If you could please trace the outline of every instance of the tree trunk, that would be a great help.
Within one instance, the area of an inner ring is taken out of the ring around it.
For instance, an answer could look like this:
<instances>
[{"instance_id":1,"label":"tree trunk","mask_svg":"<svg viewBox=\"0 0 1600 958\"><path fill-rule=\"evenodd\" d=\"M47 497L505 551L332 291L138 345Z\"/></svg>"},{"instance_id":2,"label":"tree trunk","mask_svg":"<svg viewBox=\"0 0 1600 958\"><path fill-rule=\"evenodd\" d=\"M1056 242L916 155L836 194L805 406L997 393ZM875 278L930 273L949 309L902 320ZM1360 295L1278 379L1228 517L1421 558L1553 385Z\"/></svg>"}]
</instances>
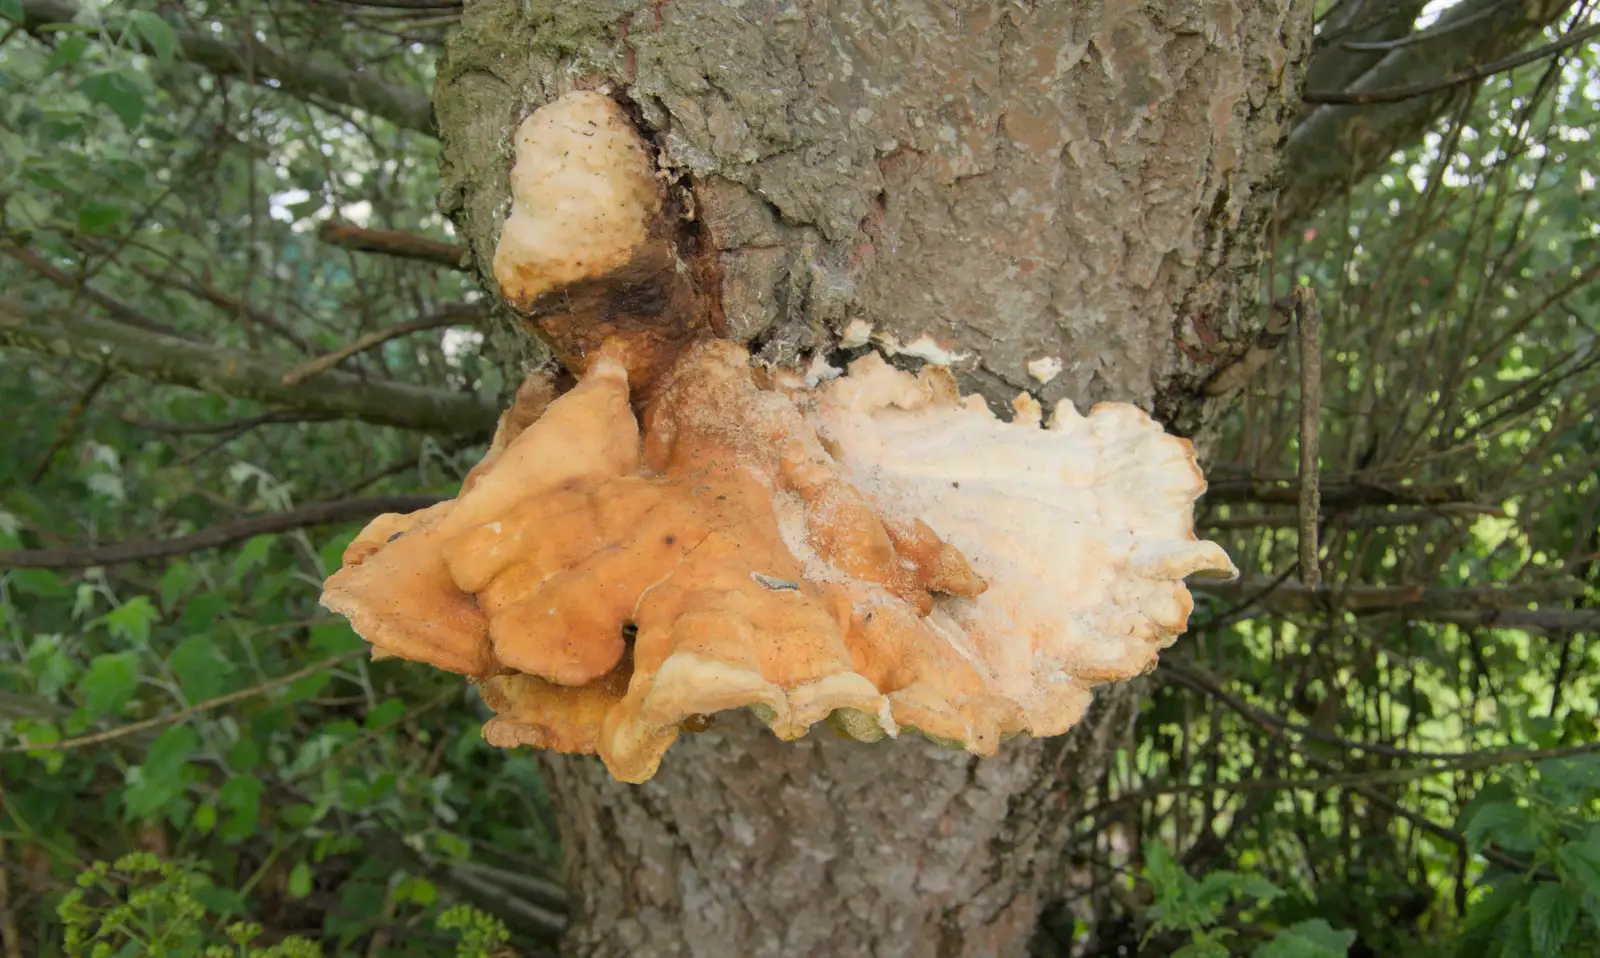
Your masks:
<instances>
[{"instance_id":1,"label":"tree trunk","mask_svg":"<svg viewBox=\"0 0 1600 958\"><path fill-rule=\"evenodd\" d=\"M1202 384L1251 343L1263 317L1254 308L1259 241L1310 25L1310 0L1242 0L1051 3L926 0L469 0L440 68L434 103L444 144L442 209L454 219L485 279L507 207L513 126L535 107L573 88L606 88L634 109L668 169L693 196L701 237L721 267L720 309L728 330L771 362L798 362L869 326L882 351L952 363L963 386L1002 403L1024 389L1044 402L1122 400L1153 409L1175 432L1202 433L1209 415ZM1102 687L1096 708L1074 732L1052 741L1013 740L993 760L942 751L920 739L860 745L819 728L799 743L781 743L743 713L720 715L710 730L681 739L646 786L617 785L591 757L550 761L575 903L568 948L579 955L1020 955L1053 888L1064 832L1126 734L1139 694L1135 686ZM532 340L505 333L502 344L528 357Z\"/></svg>"}]
</instances>

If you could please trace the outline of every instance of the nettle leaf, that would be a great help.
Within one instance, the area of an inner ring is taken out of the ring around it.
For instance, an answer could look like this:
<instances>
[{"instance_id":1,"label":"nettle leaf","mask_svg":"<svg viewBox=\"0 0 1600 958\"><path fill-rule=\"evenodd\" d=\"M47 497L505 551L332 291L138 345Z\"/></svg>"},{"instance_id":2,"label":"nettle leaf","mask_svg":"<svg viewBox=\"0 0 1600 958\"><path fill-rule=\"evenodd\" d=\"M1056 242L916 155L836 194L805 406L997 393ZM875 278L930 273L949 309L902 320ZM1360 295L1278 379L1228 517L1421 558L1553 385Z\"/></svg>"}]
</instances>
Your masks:
<instances>
[{"instance_id":1,"label":"nettle leaf","mask_svg":"<svg viewBox=\"0 0 1600 958\"><path fill-rule=\"evenodd\" d=\"M1254 958L1345 958L1357 937L1355 931L1336 929L1322 919L1312 919L1301 922L1282 930L1270 941L1258 947L1252 954Z\"/></svg>"},{"instance_id":2,"label":"nettle leaf","mask_svg":"<svg viewBox=\"0 0 1600 958\"><path fill-rule=\"evenodd\" d=\"M1569 788L1578 791L1591 791L1600 790L1600 755L1583 755L1549 760L1539 763L1537 768L1541 778L1561 787Z\"/></svg>"},{"instance_id":3,"label":"nettle leaf","mask_svg":"<svg viewBox=\"0 0 1600 958\"><path fill-rule=\"evenodd\" d=\"M199 737L187 724L168 728L152 745L142 765L129 771L129 787L123 791L123 804L130 819L147 819L153 817L184 792L186 785L185 767L199 747Z\"/></svg>"},{"instance_id":4,"label":"nettle leaf","mask_svg":"<svg viewBox=\"0 0 1600 958\"><path fill-rule=\"evenodd\" d=\"M229 598L225 593L218 591L207 591L197 595L187 602L183 613L178 620L179 627L190 632L206 632L213 624L229 607Z\"/></svg>"},{"instance_id":5,"label":"nettle leaf","mask_svg":"<svg viewBox=\"0 0 1600 958\"><path fill-rule=\"evenodd\" d=\"M311 627L308 647L316 656L327 658L360 648L365 642L353 630L346 621L342 620Z\"/></svg>"},{"instance_id":6,"label":"nettle leaf","mask_svg":"<svg viewBox=\"0 0 1600 958\"><path fill-rule=\"evenodd\" d=\"M364 726L370 730L383 728L395 722L405 714L406 708L405 702L398 698L389 698L374 708L368 711L364 719Z\"/></svg>"},{"instance_id":7,"label":"nettle leaf","mask_svg":"<svg viewBox=\"0 0 1600 958\"><path fill-rule=\"evenodd\" d=\"M78 89L89 99L110 109L129 131L136 128L144 117L146 110L143 92L135 82L123 73L115 71L107 71L90 76L80 83Z\"/></svg>"},{"instance_id":8,"label":"nettle leaf","mask_svg":"<svg viewBox=\"0 0 1600 958\"><path fill-rule=\"evenodd\" d=\"M1567 878L1580 889L1586 899L1585 903L1596 921L1600 923L1600 840L1600 825L1585 841L1568 841L1559 848L1557 856Z\"/></svg>"},{"instance_id":9,"label":"nettle leaf","mask_svg":"<svg viewBox=\"0 0 1600 958\"><path fill-rule=\"evenodd\" d=\"M1535 953L1541 956L1559 956L1566 953L1565 947L1570 937L1578 915L1579 903L1577 892L1570 887L1552 882L1538 885L1528 901L1530 935Z\"/></svg>"},{"instance_id":10,"label":"nettle leaf","mask_svg":"<svg viewBox=\"0 0 1600 958\"><path fill-rule=\"evenodd\" d=\"M71 594L72 588L63 581L59 575L44 569L19 569L10 573L8 580L11 587L19 591L31 594L42 598L55 599L63 598Z\"/></svg>"},{"instance_id":11,"label":"nettle leaf","mask_svg":"<svg viewBox=\"0 0 1600 958\"><path fill-rule=\"evenodd\" d=\"M80 34L72 33L59 38L44 68L45 76L64 68L72 66L79 62L90 44L88 38Z\"/></svg>"},{"instance_id":12,"label":"nettle leaf","mask_svg":"<svg viewBox=\"0 0 1600 958\"><path fill-rule=\"evenodd\" d=\"M171 27L155 13L147 11L137 11L130 15L129 22L135 32L144 40L159 59L164 62L172 62L177 46L177 39Z\"/></svg>"},{"instance_id":13,"label":"nettle leaf","mask_svg":"<svg viewBox=\"0 0 1600 958\"><path fill-rule=\"evenodd\" d=\"M1478 851L1489 841L1520 837L1529 830L1529 812L1512 800L1491 802L1478 809L1466 826L1464 833L1473 851Z\"/></svg>"},{"instance_id":14,"label":"nettle leaf","mask_svg":"<svg viewBox=\"0 0 1600 958\"><path fill-rule=\"evenodd\" d=\"M1269 881L1257 875L1246 875L1230 871L1223 870L1209 873L1200 881L1199 901L1206 907L1221 906L1232 896L1265 903L1282 896L1284 892Z\"/></svg>"},{"instance_id":15,"label":"nettle leaf","mask_svg":"<svg viewBox=\"0 0 1600 958\"><path fill-rule=\"evenodd\" d=\"M241 775L230 778L219 791L218 800L230 813L229 818L220 831L220 836L229 841L237 841L255 834L258 827L260 812L260 799L265 787L260 779L250 775Z\"/></svg>"},{"instance_id":16,"label":"nettle leaf","mask_svg":"<svg viewBox=\"0 0 1600 958\"><path fill-rule=\"evenodd\" d=\"M213 698L228 692L233 683L234 667L220 652L210 636L196 635L183 640L168 657L168 665L172 670L185 697L192 703Z\"/></svg>"},{"instance_id":17,"label":"nettle leaf","mask_svg":"<svg viewBox=\"0 0 1600 958\"><path fill-rule=\"evenodd\" d=\"M59 635L40 635L29 647L27 653L28 673L32 677L36 691L41 695L49 697L68 687L79 670L65 649Z\"/></svg>"},{"instance_id":18,"label":"nettle leaf","mask_svg":"<svg viewBox=\"0 0 1600 958\"><path fill-rule=\"evenodd\" d=\"M113 232L115 227L125 216L125 212L120 206L91 200L87 200L78 207L78 224L80 231L90 234L107 234Z\"/></svg>"},{"instance_id":19,"label":"nettle leaf","mask_svg":"<svg viewBox=\"0 0 1600 958\"><path fill-rule=\"evenodd\" d=\"M148 644L152 624L160 619L160 613L148 597L140 595L132 599L101 617L101 621L105 624L113 637L126 640L140 646Z\"/></svg>"},{"instance_id":20,"label":"nettle leaf","mask_svg":"<svg viewBox=\"0 0 1600 958\"><path fill-rule=\"evenodd\" d=\"M1157 898L1182 891L1193 885L1193 880L1181 866L1171 852L1163 843L1147 842L1144 851L1146 875L1154 888Z\"/></svg>"},{"instance_id":21,"label":"nettle leaf","mask_svg":"<svg viewBox=\"0 0 1600 958\"><path fill-rule=\"evenodd\" d=\"M240 551L233 564L232 573L232 581L237 584L253 569L265 563L277 538L271 535L263 535L251 538Z\"/></svg>"},{"instance_id":22,"label":"nettle leaf","mask_svg":"<svg viewBox=\"0 0 1600 958\"><path fill-rule=\"evenodd\" d=\"M130 700L136 689L139 676L137 655L133 651L99 655L93 659L86 674L78 685L78 693L82 697L84 709L91 718L118 712Z\"/></svg>"},{"instance_id":23,"label":"nettle leaf","mask_svg":"<svg viewBox=\"0 0 1600 958\"><path fill-rule=\"evenodd\" d=\"M181 598L188 592L196 577L194 566L186 561L178 561L170 565L163 574L159 589L162 608L170 612Z\"/></svg>"}]
</instances>

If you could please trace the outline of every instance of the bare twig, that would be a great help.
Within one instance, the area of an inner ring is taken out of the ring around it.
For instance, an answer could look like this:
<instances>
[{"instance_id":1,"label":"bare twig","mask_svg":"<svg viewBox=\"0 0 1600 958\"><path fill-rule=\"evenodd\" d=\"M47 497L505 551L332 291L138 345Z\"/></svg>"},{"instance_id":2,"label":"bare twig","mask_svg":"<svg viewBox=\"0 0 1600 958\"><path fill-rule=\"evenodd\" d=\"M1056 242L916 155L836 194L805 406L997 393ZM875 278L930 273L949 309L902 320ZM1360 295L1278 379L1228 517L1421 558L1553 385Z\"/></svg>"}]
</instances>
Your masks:
<instances>
[{"instance_id":1,"label":"bare twig","mask_svg":"<svg viewBox=\"0 0 1600 958\"><path fill-rule=\"evenodd\" d=\"M1318 544L1320 413L1322 401L1322 367L1320 343L1320 315L1314 295L1309 287L1299 286L1293 293L1299 336L1301 374L1298 513L1299 519L1299 564L1303 584L1315 590L1321 583L1320 556Z\"/></svg>"},{"instance_id":2,"label":"bare twig","mask_svg":"<svg viewBox=\"0 0 1600 958\"><path fill-rule=\"evenodd\" d=\"M1448 483L1437 485L1404 485L1364 481L1360 479L1319 481L1321 508L1340 509L1361 506L1404 505L1433 506L1471 504L1474 498L1468 486L1462 483ZM1205 499L1208 503L1241 502L1299 505L1300 491L1296 482L1239 477L1217 479L1208 483Z\"/></svg>"},{"instance_id":3,"label":"bare twig","mask_svg":"<svg viewBox=\"0 0 1600 958\"><path fill-rule=\"evenodd\" d=\"M429 262L456 270L463 270L464 247L396 230L366 228L338 220L328 220L319 230L318 237L325 242L349 249Z\"/></svg>"},{"instance_id":4,"label":"bare twig","mask_svg":"<svg viewBox=\"0 0 1600 958\"><path fill-rule=\"evenodd\" d=\"M1332 91L1308 91L1303 100L1311 104L1360 106L1395 103L1441 92L1477 81L1551 56L1575 46L1600 33L1600 22L1570 32L1562 38L1516 55L1481 64L1432 81L1376 90Z\"/></svg>"},{"instance_id":5,"label":"bare twig","mask_svg":"<svg viewBox=\"0 0 1600 958\"><path fill-rule=\"evenodd\" d=\"M293 368L282 376L282 383L287 386L296 385L335 367L346 359L400 337L419 332L443 327L468 324L482 320L487 315L483 308L475 304L457 304L440 308L439 312L412 321L383 328L364 335L335 351L312 359Z\"/></svg>"},{"instance_id":6,"label":"bare twig","mask_svg":"<svg viewBox=\"0 0 1600 958\"><path fill-rule=\"evenodd\" d=\"M61 449L69 442L84 414L97 395L110 380L112 373L109 368L103 368L71 408L45 453L41 458L31 477L31 481L36 484L43 480Z\"/></svg>"},{"instance_id":7,"label":"bare twig","mask_svg":"<svg viewBox=\"0 0 1600 958\"><path fill-rule=\"evenodd\" d=\"M412 512L440 502L437 496L382 496L314 503L285 512L258 516L214 526L194 534L168 539L142 540L95 547L12 551L0 552L0 568L82 568L174 556L222 546L259 535L279 533L308 527L369 518L385 512Z\"/></svg>"},{"instance_id":8,"label":"bare twig","mask_svg":"<svg viewBox=\"0 0 1600 958\"><path fill-rule=\"evenodd\" d=\"M156 728L182 721L201 713L266 693L328 669L367 653L364 647L324 659L295 671L245 689L206 700L179 711L124 725L99 733L67 739L52 743L26 744L0 749L0 754L10 754L45 751L61 751L102 744Z\"/></svg>"},{"instance_id":9,"label":"bare twig","mask_svg":"<svg viewBox=\"0 0 1600 958\"><path fill-rule=\"evenodd\" d=\"M120 415L117 419L127 425L156 432L177 435L197 435L221 433L235 433L261 425L274 424L317 423L331 421L336 417L323 414L311 414L290 410L283 410L235 420L207 423L168 423L145 420L127 415Z\"/></svg>"},{"instance_id":10,"label":"bare twig","mask_svg":"<svg viewBox=\"0 0 1600 958\"><path fill-rule=\"evenodd\" d=\"M101 307L118 322L151 332L191 341L192 337L156 321L120 301L101 292L53 265L33 251L8 241L0 241L0 251L18 261L43 278L76 296L80 296Z\"/></svg>"},{"instance_id":11,"label":"bare twig","mask_svg":"<svg viewBox=\"0 0 1600 958\"><path fill-rule=\"evenodd\" d=\"M282 384L283 366L254 354L138 332L119 324L0 299L0 344L71 357L162 381L317 414L329 414L379 424L451 434L486 431L497 418L499 410L475 395L411 386L331 371L320 376L315 386L287 387Z\"/></svg>"}]
</instances>

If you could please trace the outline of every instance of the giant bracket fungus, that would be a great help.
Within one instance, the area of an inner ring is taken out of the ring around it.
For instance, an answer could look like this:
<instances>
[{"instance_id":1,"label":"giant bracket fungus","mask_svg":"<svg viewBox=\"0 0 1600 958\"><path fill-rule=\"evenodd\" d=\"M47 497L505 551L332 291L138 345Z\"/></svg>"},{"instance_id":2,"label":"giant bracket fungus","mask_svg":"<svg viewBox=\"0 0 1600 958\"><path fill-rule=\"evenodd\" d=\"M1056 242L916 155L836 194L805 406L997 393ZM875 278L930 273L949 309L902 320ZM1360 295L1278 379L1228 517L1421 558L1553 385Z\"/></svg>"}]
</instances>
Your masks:
<instances>
[{"instance_id":1,"label":"giant bracket fungus","mask_svg":"<svg viewBox=\"0 0 1600 958\"><path fill-rule=\"evenodd\" d=\"M536 170L550 211L512 213L494 267L503 293L581 376L558 397L544 377L529 378L456 498L411 515L380 515L351 544L322 598L379 651L470 676L496 715L483 729L490 743L598 754L618 780L647 781L676 737L719 711L749 707L782 739L798 739L820 722L864 742L916 731L944 745L988 755L1009 735L1059 735L1081 718L1095 685L1141 675L1186 626L1192 604L1184 576L1235 574L1224 551L1193 536L1192 503L1205 487L1191 448L1132 406L1102 403L1084 416L1064 402L1050 416L1024 395L1003 422L978 397L961 397L947 369L898 370L871 353L851 364L848 375L811 387L798 375L755 368L742 345L714 337L690 268L668 264L680 248L661 224L662 198L628 118L607 97L583 92L552 102L524 122L515 170ZM549 297L579 285L595 290L657 286L650 309L594 311L594 298ZM606 242L585 231L585 222L605 224ZM604 156L572 153L592 139ZM608 207L586 221L585 204Z\"/></svg>"}]
</instances>

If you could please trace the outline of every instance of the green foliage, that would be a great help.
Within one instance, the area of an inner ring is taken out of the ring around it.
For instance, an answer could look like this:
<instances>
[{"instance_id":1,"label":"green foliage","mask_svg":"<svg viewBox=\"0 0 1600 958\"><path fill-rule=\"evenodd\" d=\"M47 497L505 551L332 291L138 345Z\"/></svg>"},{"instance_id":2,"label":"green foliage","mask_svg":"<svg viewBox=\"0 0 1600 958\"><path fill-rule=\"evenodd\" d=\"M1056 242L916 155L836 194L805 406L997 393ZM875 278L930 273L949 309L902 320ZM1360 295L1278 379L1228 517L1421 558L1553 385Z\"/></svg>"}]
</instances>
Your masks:
<instances>
[{"instance_id":1,"label":"green foliage","mask_svg":"<svg viewBox=\"0 0 1600 958\"><path fill-rule=\"evenodd\" d=\"M300 936L290 936L267 948L253 944L262 932L261 926L245 922L230 923L218 933L214 931L216 902L228 902L198 867L163 861L148 853L133 853L119 858L115 863L97 862L77 878L77 887L65 895L56 910L64 926L64 953L71 958L111 958L115 956L146 956L150 958L184 958L203 954L208 958L322 958L323 952L318 944Z\"/></svg>"},{"instance_id":2,"label":"green foliage","mask_svg":"<svg viewBox=\"0 0 1600 958\"><path fill-rule=\"evenodd\" d=\"M1188 635L1169 651L1104 789L1124 821L1078 820L1087 890L1071 918L1076 954L1158 954L1497 956L1589 955L1600 941L1600 768L1593 754L1494 758L1502 750L1583 748L1600 728L1600 663L1592 628L1528 626L1529 616L1600 609L1600 338L1600 289L1594 279L1599 55L1592 45L1487 81L1474 98L1318 220L1284 235L1262 280L1275 295L1300 282L1316 290L1325 316L1321 466L1326 488L1472 489L1444 504L1325 507L1321 546L1328 601L1288 606L1270 589L1227 600L1201 593ZM253 538L181 556L98 567L0 571L0 827L28 954L369 955L394 958L538 953L554 933L527 916L559 909L560 854L545 784L532 757L483 745L480 709L458 680L396 662L368 662L348 625L317 607L318 589L360 526L358 522ZM38 34L0 29L0 241L37 259L0 255L0 288L30 306L125 319L291 367L371 332L479 296L467 273L327 246L315 228L329 217L447 239L438 208L437 144L350 106L208 71L186 60L179 36L258 42L303 63L343 64L400 91L427 91L448 12L414 21L330 4L86 2L80 22ZM323 499L452 490L483 450L483 437L425 437L112 374L90 360L4 351L0 369L0 549L59 548L170 538ZM1298 357L1285 345L1244 389L1203 446L1210 479L1290 485L1298 463ZM502 394L515 363L466 326L401 337L340 364L361 377L459 393ZM1258 584L1297 576L1296 518L1281 504L1203 500L1197 518ZM543 1L532 43L567 53L608 22L590 7ZM1361 604L1362 589L1425 590L1424 601ZM1098 893L1138 872L1148 899ZM21 19L20 0L0 0L0 21Z\"/></svg>"},{"instance_id":3,"label":"green foliage","mask_svg":"<svg viewBox=\"0 0 1600 958\"><path fill-rule=\"evenodd\" d=\"M1177 958L1223 958L1239 952L1230 944L1237 930L1219 923L1230 906L1247 910L1261 910L1286 894L1261 876L1218 869L1197 880L1189 875L1165 845L1151 841L1144 846L1145 869L1143 877L1151 887L1154 899L1149 911L1145 942L1158 935L1177 933L1186 940L1173 954ZM1311 919L1283 928L1248 952L1255 958L1343 958L1355 940L1355 932L1336 930L1321 919Z\"/></svg>"},{"instance_id":4,"label":"green foliage","mask_svg":"<svg viewBox=\"0 0 1600 958\"><path fill-rule=\"evenodd\" d=\"M1463 832L1476 850L1496 853L1484 880L1489 890L1477 897L1467 915L1461 953L1463 958L1600 954L1600 757L1584 755L1541 762L1530 774L1514 768L1501 781L1482 791L1469 811Z\"/></svg>"},{"instance_id":5,"label":"green foliage","mask_svg":"<svg viewBox=\"0 0 1600 958\"><path fill-rule=\"evenodd\" d=\"M131 853L112 863L96 862L83 872L56 908L64 929L63 951L70 958L187 958L204 954L205 958L323 958L320 944L295 934L270 945L258 944L265 930L258 922L227 919L236 912L237 899L214 886L201 864L164 861L149 853ZM434 926L456 938L455 958L510 958L510 932L501 920L465 904L439 912ZM432 897L416 890L427 883L413 880L410 897ZM299 880L309 889L309 876Z\"/></svg>"}]
</instances>

